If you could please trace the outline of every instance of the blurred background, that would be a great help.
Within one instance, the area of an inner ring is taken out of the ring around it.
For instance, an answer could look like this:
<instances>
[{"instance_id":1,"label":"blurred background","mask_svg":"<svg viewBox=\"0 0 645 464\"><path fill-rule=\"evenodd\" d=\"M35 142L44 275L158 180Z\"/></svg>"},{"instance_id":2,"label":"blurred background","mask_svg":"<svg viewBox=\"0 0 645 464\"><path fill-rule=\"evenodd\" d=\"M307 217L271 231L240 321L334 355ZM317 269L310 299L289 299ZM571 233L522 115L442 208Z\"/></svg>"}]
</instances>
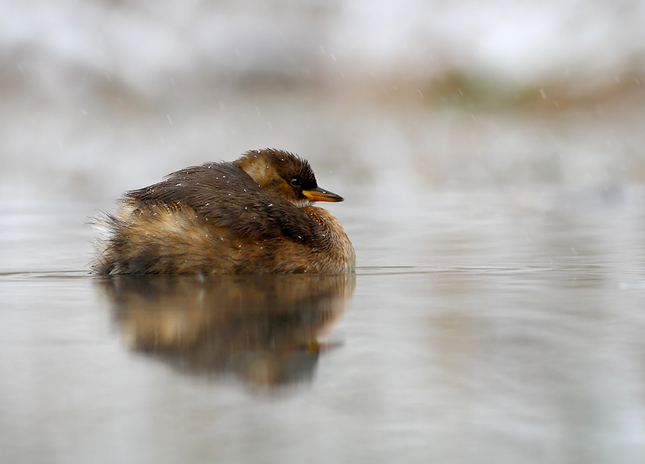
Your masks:
<instances>
[{"instance_id":1,"label":"blurred background","mask_svg":"<svg viewBox=\"0 0 645 464\"><path fill-rule=\"evenodd\" d=\"M425 0L371 2L358 0L252 1L97 0L92 2L5 0L0 8L0 192L4 198L84 198L106 207L120 192L153 182L176 169L210 160L232 160L250 148L276 147L296 152L312 161L322 185L333 190L374 184L392 191L400 188L463 189L554 184L585 188L614 189L624 183L645 181L645 158L643 137L645 80L645 3L637 0L497 1L484 3L472 0Z\"/></svg>"}]
</instances>

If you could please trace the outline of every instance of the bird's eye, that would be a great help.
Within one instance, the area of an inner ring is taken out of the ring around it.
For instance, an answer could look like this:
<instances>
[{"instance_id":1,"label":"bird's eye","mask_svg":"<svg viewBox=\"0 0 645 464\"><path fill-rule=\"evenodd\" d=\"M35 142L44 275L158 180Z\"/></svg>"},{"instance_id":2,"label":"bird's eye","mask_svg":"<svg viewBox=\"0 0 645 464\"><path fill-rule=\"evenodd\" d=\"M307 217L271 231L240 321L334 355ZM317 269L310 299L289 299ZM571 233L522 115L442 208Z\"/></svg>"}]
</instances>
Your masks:
<instances>
[{"instance_id":1,"label":"bird's eye","mask_svg":"<svg viewBox=\"0 0 645 464\"><path fill-rule=\"evenodd\" d=\"M291 178L290 184L295 187L300 187L300 180L297 178L293 178L292 180Z\"/></svg>"}]
</instances>

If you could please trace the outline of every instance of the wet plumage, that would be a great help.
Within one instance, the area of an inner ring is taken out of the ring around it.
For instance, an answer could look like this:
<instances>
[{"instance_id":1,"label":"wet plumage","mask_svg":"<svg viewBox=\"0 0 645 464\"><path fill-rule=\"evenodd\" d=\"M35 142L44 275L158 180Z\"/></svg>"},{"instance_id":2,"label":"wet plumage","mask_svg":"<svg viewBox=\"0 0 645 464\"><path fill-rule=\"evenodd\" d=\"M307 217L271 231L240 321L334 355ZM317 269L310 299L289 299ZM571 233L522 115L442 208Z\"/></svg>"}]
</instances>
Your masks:
<instances>
[{"instance_id":1,"label":"wet plumage","mask_svg":"<svg viewBox=\"0 0 645 464\"><path fill-rule=\"evenodd\" d=\"M97 274L180 274L193 273L216 274L274 273L344 273L353 271L355 259L354 250L339 221L326 210L312 205L314 201L342 201L342 197L318 188L315 176L308 163L295 155L283 151L267 149L248 152L235 162L210 163L177 171L155 185L125 193L116 215L107 215L104 221L109 235L100 243L93 269Z\"/></svg>"}]
</instances>

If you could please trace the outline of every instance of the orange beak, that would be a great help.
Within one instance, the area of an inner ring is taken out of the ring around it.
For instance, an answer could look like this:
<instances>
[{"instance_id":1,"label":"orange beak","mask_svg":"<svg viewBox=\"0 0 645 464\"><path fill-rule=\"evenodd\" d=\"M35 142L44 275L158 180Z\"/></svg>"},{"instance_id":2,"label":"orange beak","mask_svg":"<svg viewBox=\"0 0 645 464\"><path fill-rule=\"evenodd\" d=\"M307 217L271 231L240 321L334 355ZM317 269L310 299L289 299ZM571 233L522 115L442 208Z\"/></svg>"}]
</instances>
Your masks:
<instances>
[{"instance_id":1,"label":"orange beak","mask_svg":"<svg viewBox=\"0 0 645 464\"><path fill-rule=\"evenodd\" d=\"M338 195L320 188L316 187L315 189L307 190L303 190L302 194L310 200L315 202L318 201L335 202L339 202L344 201L344 198Z\"/></svg>"}]
</instances>

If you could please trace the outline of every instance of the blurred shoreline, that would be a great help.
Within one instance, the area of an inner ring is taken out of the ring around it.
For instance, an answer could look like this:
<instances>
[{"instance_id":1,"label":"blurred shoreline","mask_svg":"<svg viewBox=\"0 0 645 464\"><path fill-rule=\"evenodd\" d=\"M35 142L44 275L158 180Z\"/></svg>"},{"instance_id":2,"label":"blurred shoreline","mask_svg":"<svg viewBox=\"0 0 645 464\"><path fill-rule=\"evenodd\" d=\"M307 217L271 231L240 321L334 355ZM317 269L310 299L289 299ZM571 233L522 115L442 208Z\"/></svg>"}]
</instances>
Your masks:
<instances>
[{"instance_id":1,"label":"blurred shoreline","mask_svg":"<svg viewBox=\"0 0 645 464\"><path fill-rule=\"evenodd\" d=\"M102 200L151 182L179 168L212 160L233 160L249 148L276 147L296 152L310 160L331 189L376 184L400 191L407 182L423 189L472 189L552 184L575 188L608 188L645 181L645 143L640 131L645 121L645 59L642 51L645 39L637 20L645 18L645 8L637 2L600 6L586 2L508 4L494 11L465 0L446 6L440 2L370 5L355 1L289 3L209 2L197 0L184 4L104 1L82 6L69 1L38 10L33 2L9 1L0 40L3 73L0 79L0 157L2 194L14 199L53 195L61 198ZM578 20L578 28L565 27Z\"/></svg>"}]
</instances>

